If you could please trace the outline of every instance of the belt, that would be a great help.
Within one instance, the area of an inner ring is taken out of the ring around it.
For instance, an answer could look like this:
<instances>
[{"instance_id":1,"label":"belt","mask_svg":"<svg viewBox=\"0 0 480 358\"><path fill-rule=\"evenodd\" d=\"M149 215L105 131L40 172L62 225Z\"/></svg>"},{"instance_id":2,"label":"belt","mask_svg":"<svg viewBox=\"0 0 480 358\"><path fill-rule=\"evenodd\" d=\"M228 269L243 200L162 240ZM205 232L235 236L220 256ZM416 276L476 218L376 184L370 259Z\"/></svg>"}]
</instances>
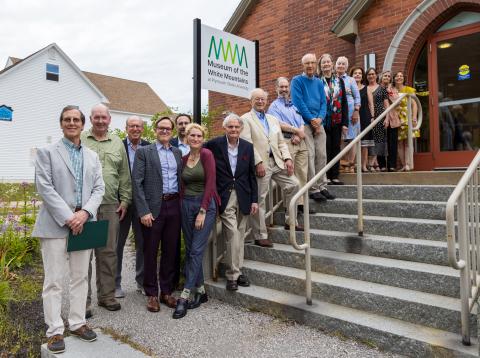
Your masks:
<instances>
[{"instance_id":1,"label":"belt","mask_svg":"<svg viewBox=\"0 0 480 358\"><path fill-rule=\"evenodd\" d=\"M75 207L74 211L77 212L83 209L80 207Z\"/></svg>"},{"instance_id":2,"label":"belt","mask_svg":"<svg viewBox=\"0 0 480 358\"><path fill-rule=\"evenodd\" d=\"M179 193L169 193L167 194L163 194L162 196L162 200L164 201L168 201L176 199L179 197Z\"/></svg>"},{"instance_id":3,"label":"belt","mask_svg":"<svg viewBox=\"0 0 480 358\"><path fill-rule=\"evenodd\" d=\"M289 139L293 137L293 133L287 132L282 132L284 138Z\"/></svg>"}]
</instances>

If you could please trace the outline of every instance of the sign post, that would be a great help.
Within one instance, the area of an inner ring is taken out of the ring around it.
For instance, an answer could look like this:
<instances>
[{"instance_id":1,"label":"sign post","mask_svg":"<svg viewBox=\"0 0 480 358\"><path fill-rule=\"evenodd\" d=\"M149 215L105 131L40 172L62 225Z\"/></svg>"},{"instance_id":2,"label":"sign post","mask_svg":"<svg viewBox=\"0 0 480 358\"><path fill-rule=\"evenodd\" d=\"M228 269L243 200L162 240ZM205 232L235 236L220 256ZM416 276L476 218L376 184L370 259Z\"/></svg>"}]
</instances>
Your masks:
<instances>
[{"instance_id":1,"label":"sign post","mask_svg":"<svg viewBox=\"0 0 480 358\"><path fill-rule=\"evenodd\" d=\"M258 87L259 79L259 45L258 41L251 41L223 31L201 24L200 19L194 19L194 110L194 122L201 123L201 88L209 90L245 98L249 98L251 90Z\"/></svg>"}]
</instances>

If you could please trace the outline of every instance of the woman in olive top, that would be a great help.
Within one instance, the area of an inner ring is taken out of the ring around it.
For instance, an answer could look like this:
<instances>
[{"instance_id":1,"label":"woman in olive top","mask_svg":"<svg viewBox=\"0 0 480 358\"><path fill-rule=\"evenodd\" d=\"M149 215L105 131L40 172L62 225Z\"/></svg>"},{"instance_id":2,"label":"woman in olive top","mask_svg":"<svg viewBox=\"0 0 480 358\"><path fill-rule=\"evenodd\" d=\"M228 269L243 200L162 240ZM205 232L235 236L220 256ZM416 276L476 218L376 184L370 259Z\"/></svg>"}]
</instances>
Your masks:
<instances>
[{"instance_id":1,"label":"woman in olive top","mask_svg":"<svg viewBox=\"0 0 480 358\"><path fill-rule=\"evenodd\" d=\"M217 206L221 203L216 190L216 173L214 157L210 150L202 148L205 135L205 129L197 123L187 125L186 132L187 143L190 147L190 152L182 158L183 164L181 198L182 196L182 229L184 236L186 250L185 257L185 282L184 287L173 314L174 320L186 316L187 309L195 309L208 300L204 285L202 261L210 233L215 223ZM194 298L190 299L191 292L195 289Z\"/></svg>"}]
</instances>

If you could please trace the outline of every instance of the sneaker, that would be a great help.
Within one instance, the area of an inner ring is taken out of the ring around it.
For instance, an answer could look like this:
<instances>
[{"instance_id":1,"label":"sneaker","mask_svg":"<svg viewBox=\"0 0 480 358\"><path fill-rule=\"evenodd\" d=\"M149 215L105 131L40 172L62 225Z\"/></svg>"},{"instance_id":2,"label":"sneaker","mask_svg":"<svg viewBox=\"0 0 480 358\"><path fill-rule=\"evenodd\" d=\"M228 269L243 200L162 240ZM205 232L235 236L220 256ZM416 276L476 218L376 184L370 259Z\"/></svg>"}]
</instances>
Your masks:
<instances>
[{"instance_id":1,"label":"sneaker","mask_svg":"<svg viewBox=\"0 0 480 358\"><path fill-rule=\"evenodd\" d=\"M47 348L50 352L55 354L59 353L63 353L65 350L65 344L63 336L64 335L58 334L48 338L47 347Z\"/></svg>"},{"instance_id":2,"label":"sneaker","mask_svg":"<svg viewBox=\"0 0 480 358\"><path fill-rule=\"evenodd\" d=\"M97 337L96 333L86 325L82 325L79 329L72 331L70 331L71 335L75 336L82 340L82 341L89 342L96 341Z\"/></svg>"},{"instance_id":3,"label":"sneaker","mask_svg":"<svg viewBox=\"0 0 480 358\"><path fill-rule=\"evenodd\" d=\"M121 286L120 288L116 288L115 291L115 298L123 298L125 297L125 293L122 289Z\"/></svg>"},{"instance_id":4,"label":"sneaker","mask_svg":"<svg viewBox=\"0 0 480 358\"><path fill-rule=\"evenodd\" d=\"M326 199L330 200L334 200L336 198L333 194L329 193L330 192L326 189L324 189L320 191L320 194Z\"/></svg>"}]
</instances>

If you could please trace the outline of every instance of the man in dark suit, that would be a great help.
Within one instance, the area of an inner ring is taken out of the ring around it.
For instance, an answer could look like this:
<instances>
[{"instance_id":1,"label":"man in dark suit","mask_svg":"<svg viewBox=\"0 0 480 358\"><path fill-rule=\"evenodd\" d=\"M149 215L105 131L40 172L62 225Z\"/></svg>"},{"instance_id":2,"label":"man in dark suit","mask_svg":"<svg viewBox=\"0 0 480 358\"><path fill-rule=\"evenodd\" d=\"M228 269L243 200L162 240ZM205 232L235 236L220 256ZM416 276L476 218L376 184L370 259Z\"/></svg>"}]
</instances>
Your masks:
<instances>
[{"instance_id":1,"label":"man in dark suit","mask_svg":"<svg viewBox=\"0 0 480 358\"><path fill-rule=\"evenodd\" d=\"M179 251L181 221L179 192L182 167L180 150L170 144L174 123L169 117L162 117L155 122L156 142L137 149L132 174L134 201L141 222L144 241L144 288L147 299L147 309L152 312L156 312L160 310L158 295L158 281L160 281L160 301L172 308L176 306L176 301L172 294L174 290L177 266L179 261L177 255ZM160 241L162 255L157 278L157 257Z\"/></svg>"},{"instance_id":2,"label":"man in dark suit","mask_svg":"<svg viewBox=\"0 0 480 358\"><path fill-rule=\"evenodd\" d=\"M170 142L172 146L176 147L181 150L183 157L189 153L190 149L185 139L185 133L187 125L191 123L191 116L187 114L181 113L176 116L175 121L178 136L171 139Z\"/></svg>"},{"instance_id":3,"label":"man in dark suit","mask_svg":"<svg viewBox=\"0 0 480 358\"><path fill-rule=\"evenodd\" d=\"M115 298L125 298L125 294L121 286L123 253L125 244L130 231L130 227L132 227L135 242L136 258L136 274L137 292L143 292L143 275L144 267L143 250L143 239L141 229L141 225L137 215L134 202L128 208L125 217L120 223L119 235L117 245L117 269L115 281ZM131 173L137 148L141 146L149 145L150 143L141 139L144 129L144 121L139 117L134 115L127 118L126 123L126 128L127 136L123 141L127 155L129 168Z\"/></svg>"},{"instance_id":4,"label":"man in dark suit","mask_svg":"<svg viewBox=\"0 0 480 358\"><path fill-rule=\"evenodd\" d=\"M246 287L250 285L248 278L242 274L241 269L243 265L244 251L244 236L248 215L258 213L258 190L255 169L253 145L247 141L238 137L243 128L243 121L238 115L231 113L224 119L223 126L226 135L212 139L204 145L214 154L216 163L216 174L217 190L221 198L221 203L219 211L222 222L222 229L227 245L227 252L228 268L226 272L227 282L226 289L232 291L237 290L239 285Z\"/></svg>"}]
</instances>

